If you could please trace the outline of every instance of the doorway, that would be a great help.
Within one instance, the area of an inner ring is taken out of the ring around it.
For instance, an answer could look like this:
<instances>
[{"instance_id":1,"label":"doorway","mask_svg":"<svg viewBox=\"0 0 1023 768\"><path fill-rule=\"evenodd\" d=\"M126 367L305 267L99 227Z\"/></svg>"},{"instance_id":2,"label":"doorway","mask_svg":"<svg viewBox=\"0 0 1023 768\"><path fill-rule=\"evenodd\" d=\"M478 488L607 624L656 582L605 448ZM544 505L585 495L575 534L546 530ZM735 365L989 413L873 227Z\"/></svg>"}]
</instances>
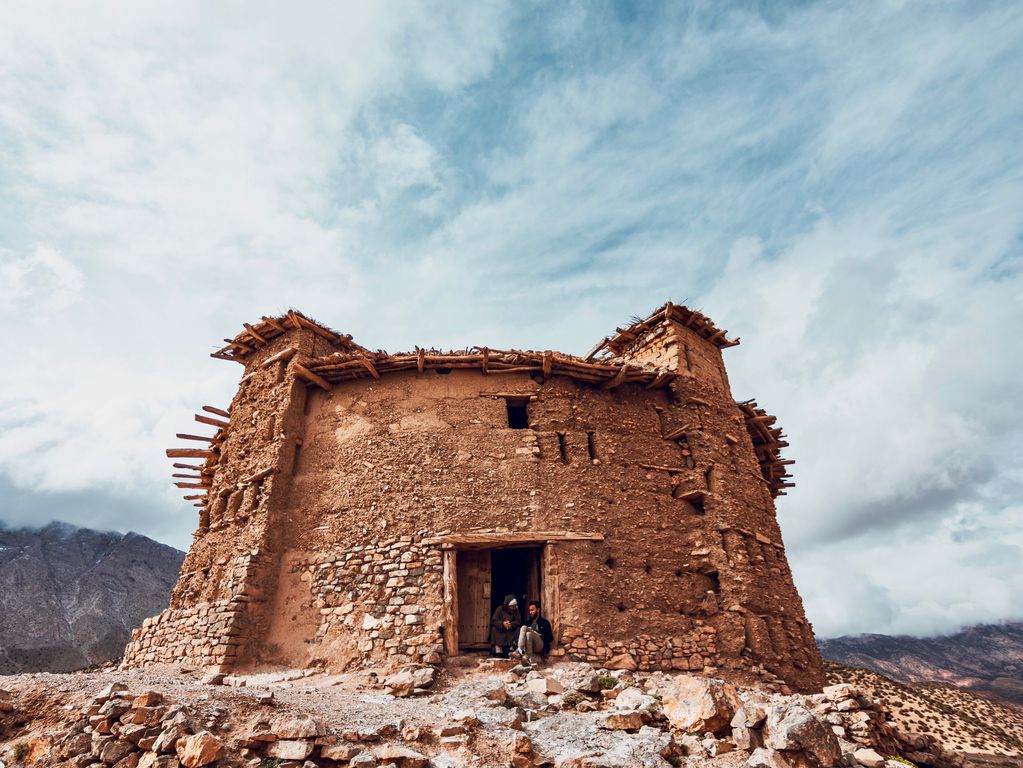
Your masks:
<instances>
[{"instance_id":1,"label":"doorway","mask_svg":"<svg viewBox=\"0 0 1023 768\"><path fill-rule=\"evenodd\" d=\"M540 600L543 588L541 570L544 545L531 545L480 549L465 549L456 551L457 588L458 646L460 651L489 650L490 617L508 593L516 597L521 616L525 616L525 606L529 600Z\"/></svg>"}]
</instances>

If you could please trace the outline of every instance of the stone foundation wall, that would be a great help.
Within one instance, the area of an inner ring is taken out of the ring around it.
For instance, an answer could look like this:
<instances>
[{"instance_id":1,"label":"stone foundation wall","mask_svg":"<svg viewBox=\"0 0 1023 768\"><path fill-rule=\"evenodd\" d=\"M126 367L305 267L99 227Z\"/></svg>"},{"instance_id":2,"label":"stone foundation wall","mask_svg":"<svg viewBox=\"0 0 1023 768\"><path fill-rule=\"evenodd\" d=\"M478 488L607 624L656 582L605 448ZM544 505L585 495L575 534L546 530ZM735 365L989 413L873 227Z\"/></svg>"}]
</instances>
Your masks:
<instances>
[{"instance_id":1,"label":"stone foundation wall","mask_svg":"<svg viewBox=\"0 0 1023 768\"><path fill-rule=\"evenodd\" d=\"M122 663L125 668L142 667L154 664L187 662L202 667L230 666L238 656L239 650L249 638L249 605L264 599L258 585L261 573L259 553L249 552L234 558L226 566L227 575L220 592L230 597L185 608L170 608L155 616L145 619L141 627L133 631L131 640L126 647Z\"/></svg>"},{"instance_id":2,"label":"stone foundation wall","mask_svg":"<svg viewBox=\"0 0 1023 768\"><path fill-rule=\"evenodd\" d=\"M321 617L313 642L319 644L344 643L355 647L364 659L387 659L399 663L420 662L439 663L443 651L439 611L442 599L442 561L440 548L423 546L424 531L342 551L311 555L291 561L290 571L308 586L311 605Z\"/></svg>"}]
</instances>

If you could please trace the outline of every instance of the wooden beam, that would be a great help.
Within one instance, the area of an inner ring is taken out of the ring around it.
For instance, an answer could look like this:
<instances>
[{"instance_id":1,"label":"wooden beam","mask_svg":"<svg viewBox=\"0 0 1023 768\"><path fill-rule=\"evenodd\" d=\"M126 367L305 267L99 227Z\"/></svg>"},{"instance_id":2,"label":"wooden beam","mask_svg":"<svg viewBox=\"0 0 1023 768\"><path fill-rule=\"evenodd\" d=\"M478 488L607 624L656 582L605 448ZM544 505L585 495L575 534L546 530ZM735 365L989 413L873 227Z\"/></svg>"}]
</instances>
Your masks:
<instances>
[{"instance_id":1,"label":"wooden beam","mask_svg":"<svg viewBox=\"0 0 1023 768\"><path fill-rule=\"evenodd\" d=\"M174 483L178 488L191 489L202 489L209 488L209 484L202 484L179 482Z\"/></svg>"},{"instance_id":2,"label":"wooden beam","mask_svg":"<svg viewBox=\"0 0 1023 768\"><path fill-rule=\"evenodd\" d=\"M255 348L242 342L234 340L227 338L222 339L230 345L241 348L247 352L254 352Z\"/></svg>"},{"instance_id":3,"label":"wooden beam","mask_svg":"<svg viewBox=\"0 0 1023 768\"><path fill-rule=\"evenodd\" d=\"M654 389L663 385L668 380L674 378L674 374L670 372L662 372L656 376L653 380L645 386L645 389Z\"/></svg>"},{"instance_id":4,"label":"wooden beam","mask_svg":"<svg viewBox=\"0 0 1023 768\"><path fill-rule=\"evenodd\" d=\"M457 572L457 552L453 549L445 549L442 554L443 562L443 584L442 625L444 629L444 646L448 657L458 656L458 595Z\"/></svg>"},{"instance_id":5,"label":"wooden beam","mask_svg":"<svg viewBox=\"0 0 1023 768\"><path fill-rule=\"evenodd\" d=\"M176 436L177 438L182 439L198 441L203 441L213 443L218 441L215 438L197 435L193 435L185 433L177 433Z\"/></svg>"},{"instance_id":6,"label":"wooden beam","mask_svg":"<svg viewBox=\"0 0 1023 768\"><path fill-rule=\"evenodd\" d=\"M540 543L554 541L604 541L604 536L598 533L586 532L556 531L527 531L497 532L481 531L445 535L422 540L424 545L477 546L499 545L513 543Z\"/></svg>"},{"instance_id":7,"label":"wooden beam","mask_svg":"<svg viewBox=\"0 0 1023 768\"><path fill-rule=\"evenodd\" d=\"M237 362L243 365L246 364L244 360L238 357L230 355L225 354L222 352L214 352L209 355L214 358L219 359Z\"/></svg>"},{"instance_id":8,"label":"wooden beam","mask_svg":"<svg viewBox=\"0 0 1023 768\"><path fill-rule=\"evenodd\" d=\"M358 359L367 369L375 379L380 379L380 374L369 358L361 355Z\"/></svg>"},{"instance_id":9,"label":"wooden beam","mask_svg":"<svg viewBox=\"0 0 1023 768\"><path fill-rule=\"evenodd\" d=\"M303 366L296 362L293 366L296 375L309 383L315 384L325 391L331 391L332 385L324 379Z\"/></svg>"},{"instance_id":10,"label":"wooden beam","mask_svg":"<svg viewBox=\"0 0 1023 768\"><path fill-rule=\"evenodd\" d=\"M481 363L482 369L483 374L487 374L488 370L490 351L488 347L484 347L482 350L482 359Z\"/></svg>"},{"instance_id":11,"label":"wooden beam","mask_svg":"<svg viewBox=\"0 0 1023 768\"><path fill-rule=\"evenodd\" d=\"M171 467L178 469L187 469L201 472L203 469L202 465L199 466L181 463L173 463Z\"/></svg>"},{"instance_id":12,"label":"wooden beam","mask_svg":"<svg viewBox=\"0 0 1023 768\"><path fill-rule=\"evenodd\" d=\"M425 349L421 348L417 348L417 360L416 364L418 373L423 375L425 364Z\"/></svg>"},{"instance_id":13,"label":"wooden beam","mask_svg":"<svg viewBox=\"0 0 1023 768\"><path fill-rule=\"evenodd\" d=\"M294 347L289 347L266 359L260 366L264 368L268 367L278 362L287 360L294 356L298 351L298 349Z\"/></svg>"},{"instance_id":14,"label":"wooden beam","mask_svg":"<svg viewBox=\"0 0 1023 768\"><path fill-rule=\"evenodd\" d=\"M270 467L255 473L244 479L242 483L250 484L263 479L276 471L276 467Z\"/></svg>"},{"instance_id":15,"label":"wooden beam","mask_svg":"<svg viewBox=\"0 0 1023 768\"><path fill-rule=\"evenodd\" d=\"M227 422L198 414L195 414L195 421L204 424L226 429L231 425Z\"/></svg>"},{"instance_id":16,"label":"wooden beam","mask_svg":"<svg viewBox=\"0 0 1023 768\"><path fill-rule=\"evenodd\" d=\"M201 449L183 448L166 449L166 456L169 458L209 458L216 455L213 451Z\"/></svg>"},{"instance_id":17,"label":"wooden beam","mask_svg":"<svg viewBox=\"0 0 1023 768\"><path fill-rule=\"evenodd\" d=\"M193 495L187 495L183 497L186 500L192 501L197 500L204 500L208 497L204 494L195 494Z\"/></svg>"},{"instance_id":18,"label":"wooden beam","mask_svg":"<svg viewBox=\"0 0 1023 768\"><path fill-rule=\"evenodd\" d=\"M644 463L638 463L637 465L645 469L670 472L671 473L678 473L692 471L694 471L684 467L680 467L648 464Z\"/></svg>"},{"instance_id":19,"label":"wooden beam","mask_svg":"<svg viewBox=\"0 0 1023 768\"><path fill-rule=\"evenodd\" d=\"M192 475L180 473L174 473L171 478L178 478L192 480L203 480L204 478L200 475Z\"/></svg>"},{"instance_id":20,"label":"wooden beam","mask_svg":"<svg viewBox=\"0 0 1023 768\"><path fill-rule=\"evenodd\" d=\"M243 325L251 336L261 343L265 345L268 340L258 333L253 326L247 323L243 323Z\"/></svg>"},{"instance_id":21,"label":"wooden beam","mask_svg":"<svg viewBox=\"0 0 1023 768\"><path fill-rule=\"evenodd\" d=\"M230 412L226 410L221 409L207 405L202 406L202 410L225 418L230 418Z\"/></svg>"},{"instance_id":22,"label":"wooden beam","mask_svg":"<svg viewBox=\"0 0 1023 768\"><path fill-rule=\"evenodd\" d=\"M702 489L693 489L677 495L675 498L687 501L690 501L694 499L698 499L702 500L706 497L710 496L710 493Z\"/></svg>"},{"instance_id":23,"label":"wooden beam","mask_svg":"<svg viewBox=\"0 0 1023 768\"><path fill-rule=\"evenodd\" d=\"M543 354L542 372L545 379L550 377L553 363L553 352L550 350L545 350Z\"/></svg>"},{"instance_id":24,"label":"wooden beam","mask_svg":"<svg viewBox=\"0 0 1023 768\"><path fill-rule=\"evenodd\" d=\"M293 324L295 330L302 330L302 325L297 314L294 310L289 310L288 314L288 318Z\"/></svg>"},{"instance_id":25,"label":"wooden beam","mask_svg":"<svg viewBox=\"0 0 1023 768\"><path fill-rule=\"evenodd\" d=\"M286 329L276 319L265 316L261 316L261 319L275 329L282 333L286 333Z\"/></svg>"},{"instance_id":26,"label":"wooden beam","mask_svg":"<svg viewBox=\"0 0 1023 768\"><path fill-rule=\"evenodd\" d=\"M610 379L602 385L602 389L612 389L620 385L624 379L628 370L629 366L627 363L623 363L614 378Z\"/></svg>"},{"instance_id":27,"label":"wooden beam","mask_svg":"<svg viewBox=\"0 0 1023 768\"><path fill-rule=\"evenodd\" d=\"M342 338L313 322L303 316L293 312L291 313L299 324L299 327L305 327L331 342L336 344L341 342Z\"/></svg>"},{"instance_id":28,"label":"wooden beam","mask_svg":"<svg viewBox=\"0 0 1023 768\"><path fill-rule=\"evenodd\" d=\"M605 337L588 352L585 358L587 362L591 361L607 344L610 340L609 337Z\"/></svg>"}]
</instances>

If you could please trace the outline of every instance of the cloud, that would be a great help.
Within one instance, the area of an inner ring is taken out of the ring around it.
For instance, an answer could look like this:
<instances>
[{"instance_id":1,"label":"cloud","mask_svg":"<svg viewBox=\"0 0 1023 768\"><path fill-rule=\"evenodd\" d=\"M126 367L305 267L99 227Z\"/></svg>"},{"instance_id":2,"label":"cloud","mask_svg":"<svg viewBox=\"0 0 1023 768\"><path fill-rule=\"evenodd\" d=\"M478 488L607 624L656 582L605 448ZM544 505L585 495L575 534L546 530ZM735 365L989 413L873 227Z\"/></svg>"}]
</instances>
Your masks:
<instances>
[{"instance_id":1,"label":"cloud","mask_svg":"<svg viewBox=\"0 0 1023 768\"><path fill-rule=\"evenodd\" d=\"M187 2L157 13L146 7L32 5L0 6L0 196L0 309L10 332L0 339L7 375L0 387L0 520L37 515L137 529L184 547L196 520L169 487L162 449L201 404L226 405L241 371L204 355L260 315L295 305L377 348L485 344L584 351L611 328L669 298L703 309L744 341L725 354L735 395L759 398L789 433L798 486L778 506L793 568L819 632L946 631L964 622L1023 616L1022 589L1010 565L1023 543L1017 512L1023 465L1016 455L1023 431L1013 418L1023 352L1011 331L1023 326L1023 150L1014 135L1023 115L1015 77L1023 63L1023 10L1010 6L801 3L756 11L721 7L564 5L544 10L508 3L391 7L367 5L247 6L245 14Z\"/></svg>"},{"instance_id":2,"label":"cloud","mask_svg":"<svg viewBox=\"0 0 1023 768\"><path fill-rule=\"evenodd\" d=\"M47 312L57 311L65 308L77 298L83 287L83 276L73 263L56 250L42 246L36 246L29 255L19 257L8 251L0 250L0 312L12 312L30 308Z\"/></svg>"}]
</instances>

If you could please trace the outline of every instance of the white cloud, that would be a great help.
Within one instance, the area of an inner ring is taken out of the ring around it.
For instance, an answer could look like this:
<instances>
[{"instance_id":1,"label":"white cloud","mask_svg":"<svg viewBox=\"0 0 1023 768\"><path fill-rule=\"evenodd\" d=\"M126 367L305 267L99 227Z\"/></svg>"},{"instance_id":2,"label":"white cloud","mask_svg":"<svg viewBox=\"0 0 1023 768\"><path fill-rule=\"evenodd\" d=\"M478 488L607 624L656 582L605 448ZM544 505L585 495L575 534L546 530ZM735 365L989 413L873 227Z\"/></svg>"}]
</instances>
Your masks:
<instances>
[{"instance_id":1,"label":"white cloud","mask_svg":"<svg viewBox=\"0 0 1023 768\"><path fill-rule=\"evenodd\" d=\"M78 297L83 285L83 276L80 270L58 251L38 244L30 254L20 257L10 251L0 250L0 313L29 310L50 312L64 309Z\"/></svg>"}]
</instances>

